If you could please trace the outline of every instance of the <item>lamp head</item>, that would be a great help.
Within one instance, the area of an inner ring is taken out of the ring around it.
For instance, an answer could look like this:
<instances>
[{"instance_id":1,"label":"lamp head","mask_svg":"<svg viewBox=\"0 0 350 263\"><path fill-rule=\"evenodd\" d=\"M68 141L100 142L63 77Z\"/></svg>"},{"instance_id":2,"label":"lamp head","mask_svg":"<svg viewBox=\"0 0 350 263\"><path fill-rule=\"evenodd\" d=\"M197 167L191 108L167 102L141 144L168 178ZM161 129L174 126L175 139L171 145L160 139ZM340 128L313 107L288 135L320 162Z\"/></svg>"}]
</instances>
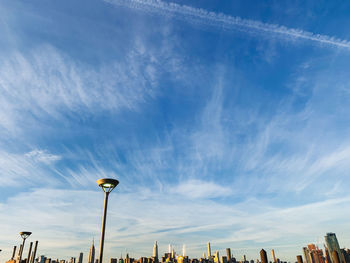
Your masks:
<instances>
[{"instance_id":1,"label":"lamp head","mask_svg":"<svg viewBox=\"0 0 350 263\"><path fill-rule=\"evenodd\" d=\"M109 193L119 184L119 181L115 179L108 178L105 178L97 180L97 184L102 188L104 192Z\"/></svg>"},{"instance_id":2,"label":"lamp head","mask_svg":"<svg viewBox=\"0 0 350 263\"><path fill-rule=\"evenodd\" d=\"M22 238L25 239L31 235L32 233L33 232L24 231L19 233Z\"/></svg>"}]
</instances>

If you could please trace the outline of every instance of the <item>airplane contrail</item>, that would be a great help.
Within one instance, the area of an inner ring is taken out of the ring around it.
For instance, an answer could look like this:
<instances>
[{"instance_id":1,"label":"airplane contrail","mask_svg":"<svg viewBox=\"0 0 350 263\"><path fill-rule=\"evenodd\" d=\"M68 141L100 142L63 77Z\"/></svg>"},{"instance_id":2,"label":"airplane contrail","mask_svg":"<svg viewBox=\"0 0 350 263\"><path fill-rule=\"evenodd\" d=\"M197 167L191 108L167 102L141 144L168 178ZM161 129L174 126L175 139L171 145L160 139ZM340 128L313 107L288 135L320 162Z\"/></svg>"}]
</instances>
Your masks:
<instances>
[{"instance_id":1,"label":"airplane contrail","mask_svg":"<svg viewBox=\"0 0 350 263\"><path fill-rule=\"evenodd\" d=\"M350 49L350 41L337 38L332 36L317 34L299 29L291 28L275 24L264 23L256 20L245 19L238 17L231 16L220 13L210 12L206 10L178 4L170 2L169 3L158 0L104 0L104 1L114 5L121 6L142 11L147 13L170 17L186 21L190 23L216 27L228 31L234 31L238 30L247 32L268 33L278 36L285 39L301 39L331 46Z\"/></svg>"}]
</instances>

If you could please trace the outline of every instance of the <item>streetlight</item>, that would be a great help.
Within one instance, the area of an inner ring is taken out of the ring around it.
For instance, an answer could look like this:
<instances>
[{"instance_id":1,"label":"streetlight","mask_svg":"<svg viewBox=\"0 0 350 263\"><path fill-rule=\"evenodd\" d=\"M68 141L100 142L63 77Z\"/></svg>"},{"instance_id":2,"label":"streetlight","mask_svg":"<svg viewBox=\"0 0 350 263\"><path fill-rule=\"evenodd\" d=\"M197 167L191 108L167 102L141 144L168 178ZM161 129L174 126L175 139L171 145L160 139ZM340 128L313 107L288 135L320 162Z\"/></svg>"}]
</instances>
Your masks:
<instances>
[{"instance_id":1,"label":"streetlight","mask_svg":"<svg viewBox=\"0 0 350 263\"><path fill-rule=\"evenodd\" d=\"M21 251L20 252L19 263L21 263L22 255L24 248L25 241L32 233L33 232L24 231L19 233L23 240L22 247Z\"/></svg>"},{"instance_id":2,"label":"streetlight","mask_svg":"<svg viewBox=\"0 0 350 263\"><path fill-rule=\"evenodd\" d=\"M114 179L108 178L105 178L97 180L97 184L102 188L105 194L104 203L103 215L101 232L100 247L99 263L102 263L103 253L104 240L105 230L106 219L107 209L108 198L109 194L119 183L119 181Z\"/></svg>"}]
</instances>

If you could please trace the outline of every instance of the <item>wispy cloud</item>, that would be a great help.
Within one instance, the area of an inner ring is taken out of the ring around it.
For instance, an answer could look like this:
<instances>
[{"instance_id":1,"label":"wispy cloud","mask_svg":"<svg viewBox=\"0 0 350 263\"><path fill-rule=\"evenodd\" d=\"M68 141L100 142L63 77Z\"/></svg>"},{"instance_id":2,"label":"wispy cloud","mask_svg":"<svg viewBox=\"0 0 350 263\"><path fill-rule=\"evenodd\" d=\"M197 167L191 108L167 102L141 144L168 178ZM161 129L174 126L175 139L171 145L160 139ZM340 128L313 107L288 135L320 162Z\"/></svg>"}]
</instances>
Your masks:
<instances>
[{"instance_id":1,"label":"wispy cloud","mask_svg":"<svg viewBox=\"0 0 350 263\"><path fill-rule=\"evenodd\" d=\"M16 51L10 56L3 57L0 64L0 110L0 125L12 131L18 130L17 120L27 123L31 120L33 124L37 119L45 120L49 118L60 119L66 115L73 116L78 113L83 119L88 114L96 114L104 110L116 111L121 109L136 110L138 105L154 95L157 77L153 68L155 64L151 62L144 64L140 56L147 56L147 54L141 54L134 50L124 59L128 62L115 63L103 66L97 69L74 62L70 57L49 45L44 45L25 54Z\"/></svg>"},{"instance_id":2,"label":"wispy cloud","mask_svg":"<svg viewBox=\"0 0 350 263\"><path fill-rule=\"evenodd\" d=\"M2 186L10 186L18 188L25 186L29 186L40 185L45 184L49 186L55 185L59 185L59 178L56 178L58 174L52 173L53 162L60 160L60 156L51 154L49 152L40 150L34 150L28 154L12 153L4 151L0 151L0 182Z\"/></svg>"},{"instance_id":3,"label":"wispy cloud","mask_svg":"<svg viewBox=\"0 0 350 263\"><path fill-rule=\"evenodd\" d=\"M181 196L185 196L188 198L204 198L202 199L220 197L231 195L232 191L231 189L227 187L221 186L213 182L208 182L197 180L190 180L188 181L182 182L178 185L175 187L170 187L170 192L176 194L183 195Z\"/></svg>"},{"instance_id":4,"label":"wispy cloud","mask_svg":"<svg viewBox=\"0 0 350 263\"><path fill-rule=\"evenodd\" d=\"M240 30L250 32L266 33L270 35L272 34L280 37L284 39L297 39L306 40L330 46L350 49L350 43L349 41L326 35L318 34L298 29L290 28L275 24L264 23L259 21L240 18L241 17L234 17L220 13L210 12L200 8L195 8L185 5L181 5L171 2L169 3L157 0L103 0L109 3L143 11L151 14L155 14L163 16L172 17L189 22L189 23L215 27L229 31Z\"/></svg>"},{"instance_id":5,"label":"wispy cloud","mask_svg":"<svg viewBox=\"0 0 350 263\"><path fill-rule=\"evenodd\" d=\"M49 153L47 150L41 150L35 149L25 154L26 156L31 158L35 160L35 161L42 162L46 164L51 164L49 163L55 162L61 159L62 158L61 156Z\"/></svg>"}]
</instances>

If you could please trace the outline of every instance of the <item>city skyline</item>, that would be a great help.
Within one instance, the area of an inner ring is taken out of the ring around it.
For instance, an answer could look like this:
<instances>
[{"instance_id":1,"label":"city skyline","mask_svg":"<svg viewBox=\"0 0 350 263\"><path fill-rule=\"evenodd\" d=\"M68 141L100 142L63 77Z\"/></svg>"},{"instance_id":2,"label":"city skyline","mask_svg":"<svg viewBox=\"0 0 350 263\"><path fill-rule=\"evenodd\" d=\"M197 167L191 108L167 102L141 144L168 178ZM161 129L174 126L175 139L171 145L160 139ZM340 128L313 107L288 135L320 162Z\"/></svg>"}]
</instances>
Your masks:
<instances>
[{"instance_id":1,"label":"city skyline","mask_svg":"<svg viewBox=\"0 0 350 263\"><path fill-rule=\"evenodd\" d=\"M220 251L216 250L212 254L211 243L208 241L206 248L207 254L204 252L201 257L190 257L186 252L185 244L182 245L182 250L179 254L172 244L168 244L168 250L163 253L164 256L159 256L158 240L154 243L151 256L139 254L139 258L135 258L126 248L125 256L121 251L120 257L111 257L106 261L112 263L167 263L171 262L176 263L262 263L288 263L292 262L301 263L350 263L350 249L344 247L341 249L335 233L328 232L324 238L324 244L319 244L309 243L307 246L302 248L302 253L295 255L297 261L292 259L288 261L283 254L277 257L274 248L271 249L271 257L268 256L266 250L262 249L260 253L261 262L258 258L257 262L253 259L250 259L245 252L242 256L242 260L239 260L239 255L233 254L231 248L226 248L224 253L220 255ZM36 241L33 252L32 249L33 242L30 242L28 257L23 257L23 262L26 263L30 256L30 263L83 263L83 252L79 252L78 260L73 256L68 260L61 256L52 258L43 254L39 255L37 253L38 241ZM17 252L17 246L13 246L11 259L6 263L18 263L24 250L22 242ZM95 241L93 237L86 262L88 263L98 263L100 259L96 258ZM27 236L32 235L29 231ZM235 252L238 250L233 248ZM115 250L113 253L117 253Z\"/></svg>"},{"instance_id":2,"label":"city skyline","mask_svg":"<svg viewBox=\"0 0 350 263\"><path fill-rule=\"evenodd\" d=\"M11 257L12 247L20 242L19 232L25 230L33 232L26 242L39 240L39 252L54 258L62 255L76 255L82 251L86 262L92 238L99 242L104 197L95 180L102 178L115 178L121 182L109 198L104 254L108 258L127 252L136 257L150 254L155 241L159 241L159 251L166 251L169 242L180 252L184 243L189 256L198 257L207 252L207 241L212 243L211 254L219 249L221 255L230 247L233 254L255 258L263 247L271 258L271 249L291 260L308 244L315 243L314 256L320 255L325 232L336 233L342 247L350 247L350 179L350 75L348 71L350 58L350 2L319 0L300 1L250 0L215 1L209 0L72 0L49 1L1 0L0 5L0 191L0 261L4 262Z\"/></svg>"}]
</instances>

